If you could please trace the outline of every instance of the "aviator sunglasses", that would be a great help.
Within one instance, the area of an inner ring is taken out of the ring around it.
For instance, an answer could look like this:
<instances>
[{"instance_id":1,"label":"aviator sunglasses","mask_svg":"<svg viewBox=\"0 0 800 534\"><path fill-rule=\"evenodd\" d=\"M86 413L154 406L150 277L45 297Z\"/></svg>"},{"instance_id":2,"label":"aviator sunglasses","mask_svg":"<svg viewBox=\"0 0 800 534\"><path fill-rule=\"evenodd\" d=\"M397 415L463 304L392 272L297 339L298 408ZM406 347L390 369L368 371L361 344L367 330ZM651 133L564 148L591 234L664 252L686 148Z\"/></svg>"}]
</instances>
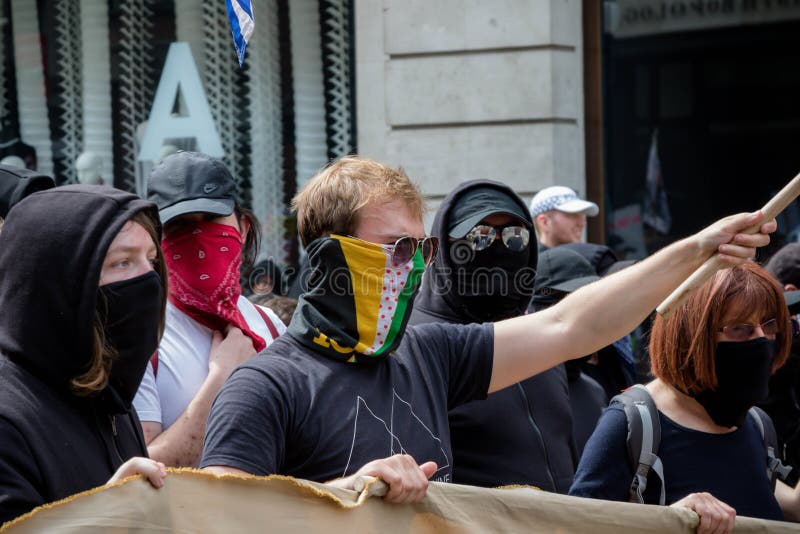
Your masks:
<instances>
[{"instance_id":1,"label":"aviator sunglasses","mask_svg":"<svg viewBox=\"0 0 800 534\"><path fill-rule=\"evenodd\" d=\"M399 239L391 246L391 260L394 265L401 265L409 262L412 258L417 250L420 250L425 266L429 265L435 257L439 246L438 238L433 236L427 236L423 238L418 238L410 236L406 236Z\"/></svg>"},{"instance_id":2,"label":"aviator sunglasses","mask_svg":"<svg viewBox=\"0 0 800 534\"><path fill-rule=\"evenodd\" d=\"M521 252L528 246L530 234L529 230L523 226L513 225L498 228L488 225L481 224L474 227L466 234L465 239L470 245L473 250L478 251L484 250L492 245L499 234L503 243L509 250L515 252Z\"/></svg>"},{"instance_id":3,"label":"aviator sunglasses","mask_svg":"<svg viewBox=\"0 0 800 534\"><path fill-rule=\"evenodd\" d=\"M778 325L777 320L773 318L759 325L747 324L747 323L723 326L717 330L735 341L747 341L754 335L756 327L760 326L765 336L769 338L774 338L778 331Z\"/></svg>"}]
</instances>

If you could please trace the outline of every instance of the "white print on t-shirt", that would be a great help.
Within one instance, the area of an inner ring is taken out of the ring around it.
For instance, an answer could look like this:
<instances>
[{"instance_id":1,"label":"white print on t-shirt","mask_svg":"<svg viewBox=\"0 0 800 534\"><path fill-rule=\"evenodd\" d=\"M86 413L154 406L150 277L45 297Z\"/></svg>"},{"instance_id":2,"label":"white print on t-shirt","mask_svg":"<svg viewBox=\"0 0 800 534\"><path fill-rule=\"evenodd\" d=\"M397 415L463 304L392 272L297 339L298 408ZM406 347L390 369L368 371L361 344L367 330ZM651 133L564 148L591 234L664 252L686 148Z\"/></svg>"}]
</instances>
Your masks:
<instances>
[{"instance_id":1,"label":"white print on t-shirt","mask_svg":"<svg viewBox=\"0 0 800 534\"><path fill-rule=\"evenodd\" d=\"M395 432L395 401L402 403L398 408L402 409L404 404L407 408L412 420L419 424L435 443L441 452L442 458L428 459L415 459L420 462L432 460L436 461L438 465L437 473L450 467L450 461L446 452L442 445L442 440L433 433L427 425L416 415L411 404L399 396L393 388L393 394L389 424L385 420L374 413L367 403L365 399L360 396L356 396L356 413L354 421L354 432L347 464L343 470L342 477L347 476L353 454L359 435L359 418L361 414L361 405L365 408L364 414L379 422L387 434L389 444L387 457L396 454L408 454L408 453L400 438ZM438 480L435 473L433 479ZM443 477L449 479L448 475Z\"/></svg>"}]
</instances>

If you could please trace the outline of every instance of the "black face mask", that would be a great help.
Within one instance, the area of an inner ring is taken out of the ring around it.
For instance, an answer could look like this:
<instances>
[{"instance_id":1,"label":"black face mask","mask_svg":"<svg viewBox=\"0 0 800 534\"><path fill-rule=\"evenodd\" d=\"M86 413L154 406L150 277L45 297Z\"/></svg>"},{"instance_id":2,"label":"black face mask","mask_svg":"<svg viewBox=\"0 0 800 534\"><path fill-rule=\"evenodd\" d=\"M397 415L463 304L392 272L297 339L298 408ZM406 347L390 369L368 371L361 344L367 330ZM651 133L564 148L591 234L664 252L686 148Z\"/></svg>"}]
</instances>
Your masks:
<instances>
[{"instance_id":1,"label":"black face mask","mask_svg":"<svg viewBox=\"0 0 800 534\"><path fill-rule=\"evenodd\" d=\"M718 383L716 391L708 390L700 392L694 396L717 425L725 427L741 426L750 408L768 397L768 385L777 348L777 342L763 337L743 342L718 342L715 355L715 366Z\"/></svg>"},{"instance_id":2,"label":"black face mask","mask_svg":"<svg viewBox=\"0 0 800 534\"><path fill-rule=\"evenodd\" d=\"M131 404L145 372L148 361L158 347L158 333L161 310L161 280L157 272L151 271L138 277L105 285L99 288L98 309L107 341L117 352L110 369L109 386L128 409Z\"/></svg>"},{"instance_id":3,"label":"black face mask","mask_svg":"<svg viewBox=\"0 0 800 534\"><path fill-rule=\"evenodd\" d=\"M530 249L527 248L520 252L515 252L508 249L500 240L496 240L491 246L484 250L475 252L471 261L454 267L455 273L456 292L462 304L462 312L479 321L495 321L513 317L521 314L527 306L533 293L533 283L535 272L529 265Z\"/></svg>"}]
</instances>

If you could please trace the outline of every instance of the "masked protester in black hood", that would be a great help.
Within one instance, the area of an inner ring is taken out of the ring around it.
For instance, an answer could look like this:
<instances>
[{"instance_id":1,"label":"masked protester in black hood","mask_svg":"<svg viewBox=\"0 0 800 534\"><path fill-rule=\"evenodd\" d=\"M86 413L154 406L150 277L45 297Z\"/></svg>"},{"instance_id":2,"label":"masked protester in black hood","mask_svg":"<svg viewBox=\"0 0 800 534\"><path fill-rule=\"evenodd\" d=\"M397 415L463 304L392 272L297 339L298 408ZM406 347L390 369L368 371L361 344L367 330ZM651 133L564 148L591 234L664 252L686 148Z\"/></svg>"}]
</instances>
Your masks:
<instances>
[{"instance_id":1,"label":"masked protester in black hood","mask_svg":"<svg viewBox=\"0 0 800 534\"><path fill-rule=\"evenodd\" d=\"M427 270L410 319L411 324L442 322L462 324L502 320L524 314L533 293L535 269L537 262L537 245L530 216L524 202L505 184L487 180L478 180L463 183L445 199L435 217L432 234L438 237L441 244L436 260ZM492 394L484 401L475 401L451 410L449 416L454 459L454 482L489 487L513 484L529 484L554 492L567 492L578 460L572 438L572 422L565 369L561 364L554 368Z\"/></svg>"},{"instance_id":2,"label":"masked protester in black hood","mask_svg":"<svg viewBox=\"0 0 800 534\"><path fill-rule=\"evenodd\" d=\"M162 257L159 247L160 227L154 205L133 195L109 188L90 186L68 186L33 194L12 209L0 241L0 442L0 522L7 521L35 507L137 473L145 474L156 487L163 485L164 466L148 459L137 415L130 405L149 359L157 347L163 324L166 289Z\"/></svg>"},{"instance_id":3,"label":"masked protester in black hood","mask_svg":"<svg viewBox=\"0 0 800 534\"><path fill-rule=\"evenodd\" d=\"M800 243L790 243L781 248L766 264L765 269L782 285L793 324L792 346L788 360L770 379L769 396L760 406L768 413L775 423L779 447L787 463L800 468L800 329L797 322L797 315L800 311L800 247Z\"/></svg>"}]
</instances>

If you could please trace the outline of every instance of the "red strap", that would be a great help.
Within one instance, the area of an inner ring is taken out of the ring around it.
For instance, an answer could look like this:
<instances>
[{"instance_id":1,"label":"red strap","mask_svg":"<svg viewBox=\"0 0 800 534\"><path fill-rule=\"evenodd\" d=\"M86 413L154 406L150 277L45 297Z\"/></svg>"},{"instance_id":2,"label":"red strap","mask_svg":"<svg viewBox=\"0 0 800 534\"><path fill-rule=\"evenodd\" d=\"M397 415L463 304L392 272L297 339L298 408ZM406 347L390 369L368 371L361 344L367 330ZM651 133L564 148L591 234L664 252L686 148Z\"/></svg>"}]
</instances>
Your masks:
<instances>
[{"instance_id":1,"label":"red strap","mask_svg":"<svg viewBox=\"0 0 800 534\"><path fill-rule=\"evenodd\" d=\"M265 323L273 339L274 340L278 338L279 334L276 328L273 323L268 316L262 309L259 305L254 305L254 306L261 316ZM153 368L154 377L157 377L158 371L159 360L158 355L158 350L150 357L150 362Z\"/></svg>"},{"instance_id":2,"label":"red strap","mask_svg":"<svg viewBox=\"0 0 800 534\"><path fill-rule=\"evenodd\" d=\"M158 351L157 351L151 356L150 360L151 366L152 364L154 374L154 378L157 377L159 360L158 357Z\"/></svg>"},{"instance_id":3,"label":"red strap","mask_svg":"<svg viewBox=\"0 0 800 534\"><path fill-rule=\"evenodd\" d=\"M278 338L279 334L275 326L266 313L259 305L253 305L262 317L273 339L274 340Z\"/></svg>"}]
</instances>

